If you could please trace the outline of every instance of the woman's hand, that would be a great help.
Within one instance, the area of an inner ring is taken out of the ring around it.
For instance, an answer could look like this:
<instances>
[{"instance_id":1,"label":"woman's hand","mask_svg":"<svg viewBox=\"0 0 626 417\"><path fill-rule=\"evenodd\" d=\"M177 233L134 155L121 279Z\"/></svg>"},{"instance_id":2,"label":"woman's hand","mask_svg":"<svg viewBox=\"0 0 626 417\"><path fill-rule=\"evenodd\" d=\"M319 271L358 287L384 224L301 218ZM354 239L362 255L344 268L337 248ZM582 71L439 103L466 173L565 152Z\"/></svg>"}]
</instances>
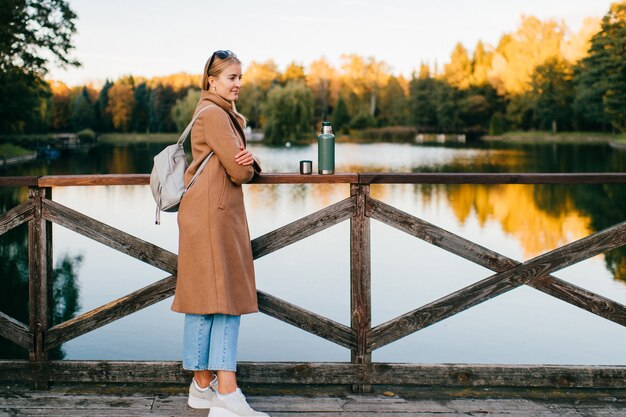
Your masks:
<instances>
[{"instance_id":1,"label":"woman's hand","mask_svg":"<svg viewBox=\"0 0 626 417\"><path fill-rule=\"evenodd\" d=\"M235 156L235 159L237 163L241 165L248 166L253 165L254 161L254 159L251 153L246 149L242 146L240 146L241 151Z\"/></svg>"}]
</instances>

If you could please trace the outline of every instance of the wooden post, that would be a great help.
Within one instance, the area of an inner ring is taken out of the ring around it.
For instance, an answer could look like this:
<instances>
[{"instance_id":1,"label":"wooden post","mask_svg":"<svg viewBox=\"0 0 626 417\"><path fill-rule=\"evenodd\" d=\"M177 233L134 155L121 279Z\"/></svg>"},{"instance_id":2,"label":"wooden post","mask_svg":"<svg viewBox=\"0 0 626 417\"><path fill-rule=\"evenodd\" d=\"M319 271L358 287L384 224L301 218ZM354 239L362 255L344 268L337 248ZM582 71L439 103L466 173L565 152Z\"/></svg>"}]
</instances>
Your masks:
<instances>
[{"instance_id":1,"label":"wooden post","mask_svg":"<svg viewBox=\"0 0 626 417\"><path fill-rule=\"evenodd\" d=\"M52 225L42 217L42 199L51 197L51 188L30 187L29 196L34 203L35 210L33 219L29 221L29 321L33 334L33 346L29 354L29 360L34 363L43 365L47 359L47 353L44 348L44 333L50 326L52 319L52 277ZM48 378L42 368L33 379L34 389L48 389Z\"/></svg>"},{"instance_id":2,"label":"wooden post","mask_svg":"<svg viewBox=\"0 0 626 417\"><path fill-rule=\"evenodd\" d=\"M356 199L356 213L350 220L351 231L350 238L351 246L350 250L351 258L351 326L357 333L357 347L351 351L351 363L364 365L361 373L365 378L371 359L371 353L367 353L367 345L366 334L371 328L371 303L370 220L365 214L366 199L369 194L369 185L351 184L351 196ZM366 393L372 391L372 385L354 384L352 388L354 392Z\"/></svg>"}]
</instances>

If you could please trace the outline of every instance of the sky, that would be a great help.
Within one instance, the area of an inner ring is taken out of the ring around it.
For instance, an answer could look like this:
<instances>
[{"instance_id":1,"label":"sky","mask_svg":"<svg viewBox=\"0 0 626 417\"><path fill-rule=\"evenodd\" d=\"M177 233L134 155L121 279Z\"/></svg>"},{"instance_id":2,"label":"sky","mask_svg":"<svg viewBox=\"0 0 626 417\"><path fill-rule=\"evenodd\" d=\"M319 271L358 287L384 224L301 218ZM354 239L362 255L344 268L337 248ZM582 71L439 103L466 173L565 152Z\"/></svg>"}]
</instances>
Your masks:
<instances>
[{"instance_id":1,"label":"sky","mask_svg":"<svg viewBox=\"0 0 626 417\"><path fill-rule=\"evenodd\" d=\"M395 74L408 76L423 63L441 66L447 62L456 42L462 42L471 52L479 39L495 47L502 34L516 31L522 15L533 15L543 20L552 19L563 21L571 31L577 31L586 16L602 17L609 9L612 0L314 0L224 0L220 1L202 0L67 0L78 16L73 55L82 63L82 67L64 69L52 65L47 78L62 81L69 85L100 84L107 78L113 80L125 75L152 77L184 72L200 74L207 59L216 49L229 49L235 52L244 64L254 61L261 62L272 58L282 71L291 61L305 66L323 56L334 66L339 67L342 54L356 54L385 61Z\"/></svg>"}]
</instances>

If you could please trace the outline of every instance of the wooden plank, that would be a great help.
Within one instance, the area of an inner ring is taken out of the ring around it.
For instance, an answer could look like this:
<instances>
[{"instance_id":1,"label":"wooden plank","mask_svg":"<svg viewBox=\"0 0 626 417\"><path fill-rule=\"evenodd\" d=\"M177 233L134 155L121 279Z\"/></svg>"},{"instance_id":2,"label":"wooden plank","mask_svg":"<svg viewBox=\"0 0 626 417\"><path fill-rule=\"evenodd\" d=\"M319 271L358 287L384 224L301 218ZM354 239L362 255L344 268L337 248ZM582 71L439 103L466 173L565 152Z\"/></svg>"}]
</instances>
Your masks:
<instances>
[{"instance_id":1,"label":"wooden plank","mask_svg":"<svg viewBox=\"0 0 626 417\"><path fill-rule=\"evenodd\" d=\"M65 342L152 305L173 295L176 283L176 276L170 276L166 278L90 311L50 328L45 335L45 349L48 350Z\"/></svg>"},{"instance_id":2,"label":"wooden plank","mask_svg":"<svg viewBox=\"0 0 626 417\"><path fill-rule=\"evenodd\" d=\"M367 204L367 214L373 218L402 231L494 271L502 272L521 263L470 241L377 200L368 197ZM622 325L626 325L626 306L602 296L593 293L561 280L551 275L546 275L531 280L526 284L547 294L604 318Z\"/></svg>"},{"instance_id":3,"label":"wooden plank","mask_svg":"<svg viewBox=\"0 0 626 417\"><path fill-rule=\"evenodd\" d=\"M31 187L28 192L34 208L33 217L28 224L29 312L29 327L33 336L29 351L29 361L37 363L41 363L47 361L47 352L44 347L44 333L52 322L53 290L52 251L52 225L43 218L43 202L51 197L51 190L47 188L37 188ZM40 378L33 381L35 387L42 389L47 388L47 380Z\"/></svg>"},{"instance_id":4,"label":"wooden plank","mask_svg":"<svg viewBox=\"0 0 626 417\"><path fill-rule=\"evenodd\" d=\"M254 239L251 242L254 260L259 258L328 228L349 218L354 214L355 206L355 202L353 198L347 198L341 201L270 232Z\"/></svg>"},{"instance_id":5,"label":"wooden plank","mask_svg":"<svg viewBox=\"0 0 626 417\"><path fill-rule=\"evenodd\" d=\"M337 173L333 175L318 175L320 174L303 175L294 172L292 173L273 173L256 175L249 184L318 184L322 183L327 184L337 184L341 183L345 184L358 182L358 174L354 173Z\"/></svg>"},{"instance_id":6,"label":"wooden plank","mask_svg":"<svg viewBox=\"0 0 626 417\"><path fill-rule=\"evenodd\" d=\"M364 184L608 184L612 183L622 184L626 183L626 173L610 173L605 173L359 173L359 183Z\"/></svg>"},{"instance_id":7,"label":"wooden plank","mask_svg":"<svg viewBox=\"0 0 626 417\"><path fill-rule=\"evenodd\" d=\"M37 186L39 177L35 176L0 176L0 187L20 187L25 186L30 187Z\"/></svg>"},{"instance_id":8,"label":"wooden plank","mask_svg":"<svg viewBox=\"0 0 626 417\"><path fill-rule=\"evenodd\" d=\"M620 246L626 244L626 221L549 252L536 257L526 262L491 276L480 281L373 328L370 335L368 348L372 351L412 333L511 290L532 280Z\"/></svg>"},{"instance_id":9,"label":"wooden plank","mask_svg":"<svg viewBox=\"0 0 626 417\"><path fill-rule=\"evenodd\" d=\"M33 332L23 323L9 316L2 312L0 312L0 337L3 337L18 345L30 350L32 349L33 337Z\"/></svg>"},{"instance_id":10,"label":"wooden plank","mask_svg":"<svg viewBox=\"0 0 626 417\"><path fill-rule=\"evenodd\" d=\"M379 221L459 256L492 270L500 272L508 269L516 265L513 261L496 252L486 248L441 228L373 198L367 198L366 215Z\"/></svg>"},{"instance_id":11,"label":"wooden plank","mask_svg":"<svg viewBox=\"0 0 626 417\"><path fill-rule=\"evenodd\" d=\"M65 175L43 176L39 178L38 185L41 187L78 186L91 186L114 185L149 185L150 174L95 174L93 175Z\"/></svg>"},{"instance_id":12,"label":"wooden plank","mask_svg":"<svg viewBox=\"0 0 626 417\"><path fill-rule=\"evenodd\" d=\"M557 278L551 275L536 277L527 283L527 285L554 297L592 313L626 327L626 306L605 297L589 291Z\"/></svg>"},{"instance_id":13,"label":"wooden plank","mask_svg":"<svg viewBox=\"0 0 626 417\"><path fill-rule=\"evenodd\" d=\"M142 240L122 231L62 205L53 201L45 200L43 207L43 214L45 218L69 229L153 266L172 274L176 274L177 268L177 255L148 242Z\"/></svg>"},{"instance_id":14,"label":"wooden plank","mask_svg":"<svg viewBox=\"0 0 626 417\"><path fill-rule=\"evenodd\" d=\"M351 349L356 346L356 335L354 331L348 327L325 317L316 314L261 291L257 291L259 306L259 310L263 313L330 341L344 347Z\"/></svg>"},{"instance_id":15,"label":"wooden plank","mask_svg":"<svg viewBox=\"0 0 626 417\"><path fill-rule=\"evenodd\" d=\"M351 350L351 363L356 364L369 364L372 360L371 353L367 353L367 336L371 328L371 256L370 233L370 221L366 214L366 203L369 193L369 186L357 185L352 184L351 189L351 195L356 201L356 212L350 221L350 238L351 294L351 326L357 336L357 346ZM372 391L371 385L353 385L353 392L367 393Z\"/></svg>"},{"instance_id":16,"label":"wooden plank","mask_svg":"<svg viewBox=\"0 0 626 417\"><path fill-rule=\"evenodd\" d=\"M14 228L32 219L34 212L34 206L32 201L28 201L21 204L0 215L0 235L1 235Z\"/></svg>"},{"instance_id":17,"label":"wooden plank","mask_svg":"<svg viewBox=\"0 0 626 417\"><path fill-rule=\"evenodd\" d=\"M80 186L123 185L149 185L150 174L96 174L94 175L58 175L38 177L8 177L10 181L0 181L0 185L14 186L19 185L37 185L41 187ZM316 174L308 175L302 175L298 173L272 173L256 175L249 184L302 184L306 183L315 184L338 184L357 183L359 176L355 173L338 173L334 175L320 175Z\"/></svg>"},{"instance_id":18,"label":"wooden plank","mask_svg":"<svg viewBox=\"0 0 626 417\"><path fill-rule=\"evenodd\" d=\"M296 384L345 385L363 383L386 385L442 386L449 387L530 387L617 389L626 389L626 366L515 365L445 364L421 364L375 363L367 365L359 365L348 363L312 362L238 362L238 380L243 384ZM0 360L0 380L12 382L29 382L36 374L45 375L51 382L66 383L175 383L188 384L192 373L183 370L180 361L163 362L141 361L49 361L44 364L30 363L26 361L14 361Z\"/></svg>"},{"instance_id":19,"label":"wooden plank","mask_svg":"<svg viewBox=\"0 0 626 417\"><path fill-rule=\"evenodd\" d=\"M28 238L29 274L29 326L33 333L33 339L29 353L30 360L36 362L46 361L43 339L43 335L50 322L49 300L50 270L50 263L49 242L48 229L42 214L42 204L49 190L38 188L29 188L29 195L34 207L33 217L29 222Z\"/></svg>"}]
</instances>

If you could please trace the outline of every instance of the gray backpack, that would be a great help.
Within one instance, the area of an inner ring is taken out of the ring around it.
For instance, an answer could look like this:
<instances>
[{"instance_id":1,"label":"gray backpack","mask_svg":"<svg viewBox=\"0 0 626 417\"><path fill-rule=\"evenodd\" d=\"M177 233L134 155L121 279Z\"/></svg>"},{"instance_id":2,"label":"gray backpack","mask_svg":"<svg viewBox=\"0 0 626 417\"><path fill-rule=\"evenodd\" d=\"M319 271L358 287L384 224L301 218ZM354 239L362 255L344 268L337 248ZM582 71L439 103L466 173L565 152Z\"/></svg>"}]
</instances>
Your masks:
<instances>
[{"instance_id":1,"label":"gray backpack","mask_svg":"<svg viewBox=\"0 0 626 417\"><path fill-rule=\"evenodd\" d=\"M168 146L162 151L154 157L154 163L150 178L150 185L157 207L156 206L155 224L160 224L160 211L173 212L177 212L181 200L185 192L191 187L210 159L214 152L212 151L204 160L191 180L188 186L184 186L184 175L188 165L186 160L183 146L184 142L189 135L192 127L197 118L202 112L208 108L208 105L197 112L176 143Z\"/></svg>"}]
</instances>

